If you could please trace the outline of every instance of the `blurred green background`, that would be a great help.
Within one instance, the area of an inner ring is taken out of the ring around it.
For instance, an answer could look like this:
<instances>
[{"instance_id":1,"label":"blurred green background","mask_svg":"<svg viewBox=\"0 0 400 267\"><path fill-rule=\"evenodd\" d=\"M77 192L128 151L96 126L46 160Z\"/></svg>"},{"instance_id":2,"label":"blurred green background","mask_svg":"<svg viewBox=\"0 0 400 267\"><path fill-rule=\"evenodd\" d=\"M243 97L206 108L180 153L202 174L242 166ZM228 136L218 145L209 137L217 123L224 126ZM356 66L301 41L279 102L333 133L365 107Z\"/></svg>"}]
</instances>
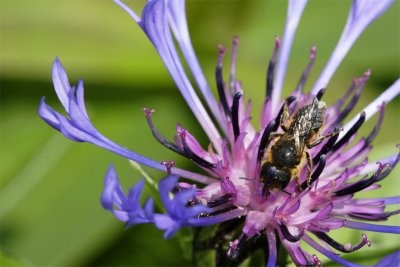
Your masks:
<instances>
[{"instance_id":1,"label":"blurred green background","mask_svg":"<svg viewBox=\"0 0 400 267\"><path fill-rule=\"evenodd\" d=\"M156 125L165 136L172 137L176 123L180 122L207 145L206 138L177 90L153 47L133 20L111 1L77 0L62 1L42 0L1 0L1 39L0 54L1 96L1 173L1 208L0 213L1 257L0 266L186 266L191 264L183 255L177 238L162 240L162 233L150 225L136 226L127 230L112 215L101 208L99 200L103 184L102 180L110 162L113 162L126 189L138 181L140 175L122 158L89 144L79 144L68 140L45 124L36 113L40 99L44 95L50 105L61 110L52 87L50 71L54 57L59 56L67 71L72 85L80 78L84 78L86 99L89 114L95 126L110 139L137 152L157 160L175 159L182 168L195 169L192 164L162 147L153 139L147 127L142 111L142 107L152 107L157 111L153 117ZM237 77L242 80L246 96L254 100L253 119L257 123L264 92L265 72L272 49L275 35L282 35L286 12L286 1L189 1L187 5L189 25L194 46L209 82L214 89L214 72L218 43L230 48L232 36L237 35L241 38L238 58ZM351 50L329 85L326 100L330 104L347 88L353 76L360 76L367 68L372 68L372 75L356 108L357 112L377 96L400 76L400 9L398 0L381 18L368 28ZM326 62L338 39L347 17L350 1L310 1L302 18L294 44L285 86L285 95L293 88L307 62L310 47L315 44L318 49L316 63L308 85L308 89ZM399 99L388 105L381 133L374 143L375 149L370 157L371 161L394 154L399 140ZM400 247L396 237L386 234L369 234L373 246L347 256L362 264L374 263L383 255ZM383 189L365 194L369 196L395 196L400 186L398 169L382 183ZM359 242L361 231L341 231L336 237L342 242ZM363 127L362 134L368 134L377 120L376 115ZM126 0L137 12L144 6L144 1ZM163 173L148 170L158 180ZM400 225L400 218L392 218L391 224Z\"/></svg>"}]
</instances>

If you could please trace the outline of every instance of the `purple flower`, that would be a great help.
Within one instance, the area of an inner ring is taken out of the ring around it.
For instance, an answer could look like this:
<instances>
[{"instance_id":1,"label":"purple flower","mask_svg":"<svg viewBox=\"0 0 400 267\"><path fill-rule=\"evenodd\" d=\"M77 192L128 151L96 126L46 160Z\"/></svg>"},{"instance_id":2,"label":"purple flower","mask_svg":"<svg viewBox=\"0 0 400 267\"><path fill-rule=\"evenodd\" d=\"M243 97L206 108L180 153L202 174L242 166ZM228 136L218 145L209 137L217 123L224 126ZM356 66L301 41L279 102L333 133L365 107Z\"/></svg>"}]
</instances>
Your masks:
<instances>
[{"instance_id":1,"label":"purple flower","mask_svg":"<svg viewBox=\"0 0 400 267\"><path fill-rule=\"evenodd\" d=\"M349 253L371 245L364 231L400 234L400 227L376 224L400 212L396 210L386 211L387 206L400 203L400 196L376 198L359 198L357 192L379 189L378 182L387 177L400 160L400 153L375 163L369 163L367 157L372 148L371 144L380 129L386 105L400 93L400 78L349 122L343 123L356 104L371 73L367 70L360 78L354 78L345 94L328 108L322 100L325 89L340 63L363 30L392 4L394 0L354 0L343 33L331 57L309 93L305 93L304 87L316 57L316 47L311 47L310 58L297 86L286 100L281 98L288 61L297 26L307 2L306 0L289 0L286 24L282 40L277 37L267 73L266 96L258 127L251 124L251 101L245 102L241 83L235 78L236 56L239 39L234 37L229 79L225 83L222 73L222 64L226 49L219 46L216 70L216 84L219 100L214 97L198 62L191 43L186 22L185 1L151 0L145 5L141 17L119 0L114 0L135 20L152 42L179 90L208 137L210 144L206 150L187 129L177 124L174 141L168 140L158 132L151 119L153 109L144 109L147 122L153 135L161 144L194 162L206 175L180 169L171 161L154 161L120 146L104 136L92 125L86 111L83 96L83 83L79 80L77 88L70 86L65 70L57 58L53 66L53 79L55 90L68 116L64 116L55 111L42 100L39 110L40 116L51 126L73 141L92 143L141 164L166 172L168 176L159 183L159 194L166 213L155 213L152 198L142 208L139 197L145 182L139 182L125 196L112 165L105 178L105 187L101 200L102 205L128 226L144 223L152 223L158 228L165 231L164 237L170 237L183 226L202 226L232 222L233 228L225 229L216 241L229 244L226 255L239 261L246 244L263 237L268 257L266 266L276 266L279 243L284 247L297 266L318 266L322 264L313 251L306 251L301 244L306 243L320 253L344 266L358 266L339 257L338 253ZM329 233L342 228L363 230L359 244L339 243ZM378 111L379 115L376 125L367 136L353 142L360 127ZM376 266L389 266L398 259L400 253L396 252L380 261ZM203 105L184 67L185 62L194 78L196 87L207 105L207 109ZM178 182L179 176L191 182ZM233 236L233 240L223 240L228 236ZM179 51L184 56L182 63Z\"/></svg>"}]
</instances>

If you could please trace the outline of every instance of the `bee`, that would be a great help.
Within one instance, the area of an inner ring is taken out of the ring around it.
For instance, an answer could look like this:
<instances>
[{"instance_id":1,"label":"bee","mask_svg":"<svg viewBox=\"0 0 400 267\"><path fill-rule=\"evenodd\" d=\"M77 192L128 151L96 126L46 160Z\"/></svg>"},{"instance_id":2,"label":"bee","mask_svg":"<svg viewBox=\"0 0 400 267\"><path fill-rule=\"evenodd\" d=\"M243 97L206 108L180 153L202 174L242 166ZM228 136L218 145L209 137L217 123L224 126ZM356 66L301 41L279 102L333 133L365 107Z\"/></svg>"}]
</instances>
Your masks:
<instances>
[{"instance_id":1,"label":"bee","mask_svg":"<svg viewBox=\"0 0 400 267\"><path fill-rule=\"evenodd\" d=\"M287 102L285 103L283 112L280 118L279 124L283 132L274 132L270 134L270 140L276 139L276 141L271 147L264 150L264 154L261 161L261 165L260 180L263 184L265 188L272 190L277 189L283 190L289 183L294 178L299 186L300 182L298 177L299 171L304 165L306 160L308 175L308 186L310 185L313 163L310 155L305 148L309 149L318 145L325 139L336 135L340 132L338 130L323 136L317 136L324 123L326 108L325 102L321 101L316 96L310 104L300 108L294 115L290 116Z\"/></svg>"}]
</instances>

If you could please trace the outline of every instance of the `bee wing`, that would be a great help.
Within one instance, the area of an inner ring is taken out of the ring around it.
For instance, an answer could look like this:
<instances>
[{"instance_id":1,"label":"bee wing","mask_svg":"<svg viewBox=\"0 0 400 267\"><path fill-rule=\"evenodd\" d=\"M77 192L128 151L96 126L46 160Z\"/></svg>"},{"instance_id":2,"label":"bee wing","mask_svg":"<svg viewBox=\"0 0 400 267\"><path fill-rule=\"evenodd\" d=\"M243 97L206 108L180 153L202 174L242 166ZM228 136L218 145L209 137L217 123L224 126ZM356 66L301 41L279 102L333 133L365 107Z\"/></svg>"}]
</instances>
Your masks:
<instances>
[{"instance_id":1,"label":"bee wing","mask_svg":"<svg viewBox=\"0 0 400 267\"><path fill-rule=\"evenodd\" d=\"M296 152L297 157L300 158L302 156L305 145L303 138L300 138L299 130L297 129L296 129L293 136L294 136L294 140L295 144Z\"/></svg>"},{"instance_id":2,"label":"bee wing","mask_svg":"<svg viewBox=\"0 0 400 267\"><path fill-rule=\"evenodd\" d=\"M279 145L288 141L292 141L294 140L294 136L293 133L285 132L287 133L285 133L279 138L275 144L278 145Z\"/></svg>"}]
</instances>

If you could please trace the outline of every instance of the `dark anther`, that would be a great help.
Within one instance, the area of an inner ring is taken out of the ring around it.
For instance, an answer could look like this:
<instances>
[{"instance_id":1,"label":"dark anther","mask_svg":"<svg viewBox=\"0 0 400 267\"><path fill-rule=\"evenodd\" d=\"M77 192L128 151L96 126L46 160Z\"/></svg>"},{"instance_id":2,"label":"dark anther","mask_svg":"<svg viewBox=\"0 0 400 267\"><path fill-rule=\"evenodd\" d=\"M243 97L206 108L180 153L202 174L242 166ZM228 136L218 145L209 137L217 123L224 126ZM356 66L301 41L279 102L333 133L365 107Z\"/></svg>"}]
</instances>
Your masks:
<instances>
[{"instance_id":1,"label":"dark anther","mask_svg":"<svg viewBox=\"0 0 400 267\"><path fill-rule=\"evenodd\" d=\"M300 189L303 191L313 184L319 177L324 169L325 167L326 161L326 157L325 155L321 155L320 157L319 164L315 171L312 173L310 181L306 181L301 184Z\"/></svg>"},{"instance_id":2,"label":"dark anther","mask_svg":"<svg viewBox=\"0 0 400 267\"><path fill-rule=\"evenodd\" d=\"M301 238L303 234L303 233L298 234L300 235L295 236L291 234L286 226L287 225L281 224L280 227L280 229L282 233L286 240L287 240L293 243L296 242L298 242Z\"/></svg>"},{"instance_id":3,"label":"dark anther","mask_svg":"<svg viewBox=\"0 0 400 267\"><path fill-rule=\"evenodd\" d=\"M269 62L267 73L266 90L266 95L267 99L270 99L272 95L273 87L273 79L276 61L278 52L280 45L280 41L279 37L276 37L275 42L275 44L273 54L271 59Z\"/></svg>"},{"instance_id":4,"label":"dark anther","mask_svg":"<svg viewBox=\"0 0 400 267\"><path fill-rule=\"evenodd\" d=\"M276 130L277 122L276 124L275 120L272 120L267 126L264 130L261 138L259 147L258 151L258 155L257 160L260 161L264 153L264 150L267 146L269 142L269 138L271 133Z\"/></svg>"},{"instance_id":5,"label":"dark anther","mask_svg":"<svg viewBox=\"0 0 400 267\"><path fill-rule=\"evenodd\" d=\"M332 247L341 252L346 253L350 253L355 251L363 247L366 243L369 247L371 244L369 240L368 240L366 235L364 233L362 236L362 241L358 244L354 246L348 243L348 244L343 245L339 243L327 235L326 233L314 231L313 234L330 245Z\"/></svg>"},{"instance_id":6,"label":"dark anther","mask_svg":"<svg viewBox=\"0 0 400 267\"><path fill-rule=\"evenodd\" d=\"M366 113L363 111L362 113L361 111L360 117L356 122L341 139L332 147L331 151L335 151L337 150L349 140L358 130L362 125L364 122L366 117Z\"/></svg>"},{"instance_id":7,"label":"dark anther","mask_svg":"<svg viewBox=\"0 0 400 267\"><path fill-rule=\"evenodd\" d=\"M326 91L326 88L323 88L319 90L316 96L316 98L320 101L322 97Z\"/></svg>"},{"instance_id":8,"label":"dark anther","mask_svg":"<svg viewBox=\"0 0 400 267\"><path fill-rule=\"evenodd\" d=\"M334 145L336 142L339 136L340 135L336 135L332 137L331 137L318 153L313 159L313 165L315 165L319 162L321 157L323 154L327 154ZM339 129L335 127L334 130L334 132L337 132Z\"/></svg>"},{"instance_id":9,"label":"dark anther","mask_svg":"<svg viewBox=\"0 0 400 267\"><path fill-rule=\"evenodd\" d=\"M335 196L343 196L351 194L353 194L362 190L383 179L390 174L390 173L395 167L399 161L400 159L400 153L399 153L396 159L391 165L389 164L380 164L379 168L378 169L372 176L367 179L363 179L343 189L341 189L335 192L334 193Z\"/></svg>"},{"instance_id":10,"label":"dark anther","mask_svg":"<svg viewBox=\"0 0 400 267\"><path fill-rule=\"evenodd\" d=\"M179 154L186 156L186 154L175 144L169 141L158 132L156 128L155 128L151 119L151 114L155 111L152 109L144 108L144 110L146 117L147 122L150 128L152 133L156 140L166 147Z\"/></svg>"},{"instance_id":11,"label":"dark anther","mask_svg":"<svg viewBox=\"0 0 400 267\"><path fill-rule=\"evenodd\" d=\"M335 196L342 196L352 194L360 191L385 178L395 167L399 161L400 159L400 153L399 153L396 158L394 162L390 165L391 164L380 164L379 168L378 169L371 177L367 179L361 180L353 184L346 188L339 190L335 192Z\"/></svg>"},{"instance_id":12,"label":"dark anther","mask_svg":"<svg viewBox=\"0 0 400 267\"><path fill-rule=\"evenodd\" d=\"M396 210L391 212L376 213L372 214L366 213L350 213L349 216L353 217L353 218L365 220L376 221L384 221L388 219L388 218L392 216L400 213L400 210Z\"/></svg>"},{"instance_id":13,"label":"dark anther","mask_svg":"<svg viewBox=\"0 0 400 267\"><path fill-rule=\"evenodd\" d=\"M230 201L231 199L231 194L226 194L219 198L208 202L207 205L208 207L213 208L224 204Z\"/></svg>"},{"instance_id":14,"label":"dark anther","mask_svg":"<svg viewBox=\"0 0 400 267\"><path fill-rule=\"evenodd\" d=\"M299 92L298 93L302 92L305 84L313 66L315 61L316 55L316 48L314 45L311 49L310 54L310 60L299 81L297 86L296 87L295 92Z\"/></svg>"},{"instance_id":15,"label":"dark anther","mask_svg":"<svg viewBox=\"0 0 400 267\"><path fill-rule=\"evenodd\" d=\"M229 206L225 208L216 210L216 211L209 213L208 212L208 216L211 216L209 217L220 215L233 210L237 209L237 207L232 205L233 206Z\"/></svg>"},{"instance_id":16,"label":"dark anther","mask_svg":"<svg viewBox=\"0 0 400 267\"><path fill-rule=\"evenodd\" d=\"M338 109L340 110L343 105L345 102L357 87L358 87L359 83L359 79L355 78L354 77L350 86L346 91L344 96L338 100L336 102L333 106Z\"/></svg>"},{"instance_id":17,"label":"dark anther","mask_svg":"<svg viewBox=\"0 0 400 267\"><path fill-rule=\"evenodd\" d=\"M221 45L217 48L219 49L218 56L218 60L216 68L216 80L217 88L220 100L223 108L226 115L230 117L230 110L226 98L224 85L222 73L222 62L224 55L226 51Z\"/></svg>"},{"instance_id":18,"label":"dark anther","mask_svg":"<svg viewBox=\"0 0 400 267\"><path fill-rule=\"evenodd\" d=\"M353 109L360 97L362 90L363 86L361 84L360 86L346 107L340 113L338 117L334 123L333 124L335 125L342 122Z\"/></svg>"},{"instance_id":19,"label":"dark anther","mask_svg":"<svg viewBox=\"0 0 400 267\"><path fill-rule=\"evenodd\" d=\"M243 93L244 92L238 91L234 96L231 110L232 120L232 125L235 138L235 140L236 140L240 133L239 116L239 110L240 98L242 97Z\"/></svg>"},{"instance_id":20,"label":"dark anther","mask_svg":"<svg viewBox=\"0 0 400 267\"><path fill-rule=\"evenodd\" d=\"M186 138L184 134L181 134L181 138L185 154L189 159L203 167L210 169L214 169L216 166L216 165L208 161L203 159L194 153L189 147L186 141Z\"/></svg>"},{"instance_id":21,"label":"dark anther","mask_svg":"<svg viewBox=\"0 0 400 267\"><path fill-rule=\"evenodd\" d=\"M383 122L384 114L385 108L384 110L385 104L386 103L382 103L381 107L380 108L380 112L379 116L378 121L373 129L369 135L366 139L366 146L372 143L372 142L375 138L379 132L382 122Z\"/></svg>"}]
</instances>

